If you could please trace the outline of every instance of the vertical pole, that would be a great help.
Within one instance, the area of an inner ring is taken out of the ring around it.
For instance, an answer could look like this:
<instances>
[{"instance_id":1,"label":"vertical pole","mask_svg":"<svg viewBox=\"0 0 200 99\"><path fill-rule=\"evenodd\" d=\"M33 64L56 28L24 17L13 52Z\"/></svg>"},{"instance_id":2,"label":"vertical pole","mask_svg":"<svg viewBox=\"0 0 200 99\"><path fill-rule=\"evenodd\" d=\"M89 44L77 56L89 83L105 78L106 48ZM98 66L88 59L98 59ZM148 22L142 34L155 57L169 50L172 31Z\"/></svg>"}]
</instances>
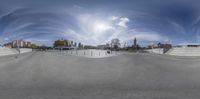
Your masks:
<instances>
[{"instance_id":1,"label":"vertical pole","mask_svg":"<svg viewBox=\"0 0 200 99\"><path fill-rule=\"evenodd\" d=\"M19 42L17 39L17 43L18 55L20 55L20 51Z\"/></svg>"},{"instance_id":2,"label":"vertical pole","mask_svg":"<svg viewBox=\"0 0 200 99\"><path fill-rule=\"evenodd\" d=\"M111 44L110 51L111 49L110 53L112 54L112 42Z\"/></svg>"}]
</instances>

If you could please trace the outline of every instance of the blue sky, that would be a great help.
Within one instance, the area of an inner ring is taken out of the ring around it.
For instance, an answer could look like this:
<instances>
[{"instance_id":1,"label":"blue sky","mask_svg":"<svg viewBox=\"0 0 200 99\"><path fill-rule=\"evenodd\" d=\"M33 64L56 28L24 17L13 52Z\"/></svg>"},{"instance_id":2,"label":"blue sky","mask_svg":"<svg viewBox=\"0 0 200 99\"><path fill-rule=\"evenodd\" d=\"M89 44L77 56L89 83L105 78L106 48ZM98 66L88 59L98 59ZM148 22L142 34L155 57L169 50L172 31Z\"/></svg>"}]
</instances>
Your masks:
<instances>
[{"instance_id":1,"label":"blue sky","mask_svg":"<svg viewBox=\"0 0 200 99\"><path fill-rule=\"evenodd\" d=\"M57 39L62 38L93 45L103 44L108 42L114 38L119 38L122 44L126 42L130 44L133 43L133 39L136 37L141 45L152 44L158 42L178 44L183 43L200 43L200 0L131 0L0 0L0 43L5 43L17 39L24 39L42 45L52 45L52 42Z\"/></svg>"}]
</instances>

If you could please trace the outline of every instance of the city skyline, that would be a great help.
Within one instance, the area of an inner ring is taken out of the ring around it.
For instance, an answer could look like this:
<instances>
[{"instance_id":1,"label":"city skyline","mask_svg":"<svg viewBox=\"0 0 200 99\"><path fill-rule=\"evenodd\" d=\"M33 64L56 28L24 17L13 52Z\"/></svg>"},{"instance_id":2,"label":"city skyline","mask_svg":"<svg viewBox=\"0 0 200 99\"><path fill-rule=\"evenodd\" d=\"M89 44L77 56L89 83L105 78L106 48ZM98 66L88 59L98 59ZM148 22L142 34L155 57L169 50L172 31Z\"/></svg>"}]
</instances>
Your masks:
<instances>
[{"instance_id":1,"label":"city skyline","mask_svg":"<svg viewBox=\"0 0 200 99\"><path fill-rule=\"evenodd\" d=\"M103 0L75 0L45 0L41 1L37 0L1 0L0 9L0 43L5 43L14 40L19 39L23 39L37 44L44 45L52 45L55 40L62 38L69 39L74 41L81 42L84 44L95 45L105 44L115 38L120 38L121 43L125 42L133 44L135 36L141 45L147 45L153 42L166 42L174 44L193 43L200 43L200 7L198 6L199 0L170 0L166 1L156 0L122 0L124 1L116 0L109 0L111 1Z\"/></svg>"}]
</instances>

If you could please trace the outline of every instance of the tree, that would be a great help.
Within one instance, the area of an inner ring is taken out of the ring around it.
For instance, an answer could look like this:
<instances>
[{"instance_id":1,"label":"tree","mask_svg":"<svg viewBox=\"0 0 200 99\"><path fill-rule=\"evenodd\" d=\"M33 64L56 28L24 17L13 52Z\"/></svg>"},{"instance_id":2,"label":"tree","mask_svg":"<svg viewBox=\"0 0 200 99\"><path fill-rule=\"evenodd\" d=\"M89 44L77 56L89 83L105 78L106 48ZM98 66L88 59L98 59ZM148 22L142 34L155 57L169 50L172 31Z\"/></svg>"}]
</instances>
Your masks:
<instances>
[{"instance_id":1,"label":"tree","mask_svg":"<svg viewBox=\"0 0 200 99\"><path fill-rule=\"evenodd\" d=\"M114 48L116 51L119 47L120 45L120 41L117 37L116 39L112 39L111 42L111 48Z\"/></svg>"},{"instance_id":2,"label":"tree","mask_svg":"<svg viewBox=\"0 0 200 99\"><path fill-rule=\"evenodd\" d=\"M38 49L40 47L34 44L32 44L31 47L33 49Z\"/></svg>"}]
</instances>

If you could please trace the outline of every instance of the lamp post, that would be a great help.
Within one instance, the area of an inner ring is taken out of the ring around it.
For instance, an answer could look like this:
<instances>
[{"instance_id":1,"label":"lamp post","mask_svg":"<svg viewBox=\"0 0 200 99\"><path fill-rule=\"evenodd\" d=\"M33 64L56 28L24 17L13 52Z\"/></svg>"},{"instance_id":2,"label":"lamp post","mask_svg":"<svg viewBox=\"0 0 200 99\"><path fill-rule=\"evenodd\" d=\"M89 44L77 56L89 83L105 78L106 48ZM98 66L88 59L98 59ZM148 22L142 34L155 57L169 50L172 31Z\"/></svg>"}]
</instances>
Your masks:
<instances>
[{"instance_id":1,"label":"lamp post","mask_svg":"<svg viewBox=\"0 0 200 99\"><path fill-rule=\"evenodd\" d=\"M112 41L111 43L111 47L110 48L111 52L110 52L112 55Z\"/></svg>"},{"instance_id":2,"label":"lamp post","mask_svg":"<svg viewBox=\"0 0 200 99\"><path fill-rule=\"evenodd\" d=\"M19 40L16 40L16 50L18 51L18 55L17 53L16 57L17 59L19 54L20 56L20 49L19 44Z\"/></svg>"},{"instance_id":3,"label":"lamp post","mask_svg":"<svg viewBox=\"0 0 200 99\"><path fill-rule=\"evenodd\" d=\"M17 47L19 55L20 55L20 46L19 45L20 41L18 39L17 46Z\"/></svg>"}]
</instances>

